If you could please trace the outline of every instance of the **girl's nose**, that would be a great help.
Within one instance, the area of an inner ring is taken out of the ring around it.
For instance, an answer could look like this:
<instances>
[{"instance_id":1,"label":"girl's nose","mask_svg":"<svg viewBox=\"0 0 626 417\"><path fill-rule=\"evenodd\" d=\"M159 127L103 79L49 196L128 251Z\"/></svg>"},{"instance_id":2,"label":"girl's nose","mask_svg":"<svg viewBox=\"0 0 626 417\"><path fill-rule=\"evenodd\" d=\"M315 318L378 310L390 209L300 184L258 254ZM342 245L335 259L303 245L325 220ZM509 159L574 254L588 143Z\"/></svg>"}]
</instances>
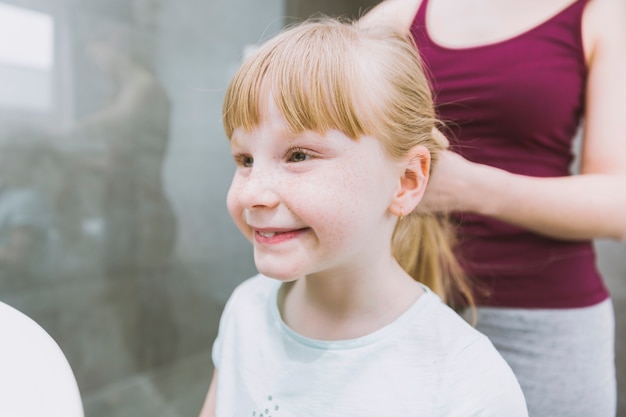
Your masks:
<instances>
[{"instance_id":1,"label":"girl's nose","mask_svg":"<svg viewBox=\"0 0 626 417\"><path fill-rule=\"evenodd\" d=\"M239 199L241 206L247 209L270 208L274 207L279 204L278 181L274 176L267 172L253 169L249 176L243 179L239 189Z\"/></svg>"}]
</instances>

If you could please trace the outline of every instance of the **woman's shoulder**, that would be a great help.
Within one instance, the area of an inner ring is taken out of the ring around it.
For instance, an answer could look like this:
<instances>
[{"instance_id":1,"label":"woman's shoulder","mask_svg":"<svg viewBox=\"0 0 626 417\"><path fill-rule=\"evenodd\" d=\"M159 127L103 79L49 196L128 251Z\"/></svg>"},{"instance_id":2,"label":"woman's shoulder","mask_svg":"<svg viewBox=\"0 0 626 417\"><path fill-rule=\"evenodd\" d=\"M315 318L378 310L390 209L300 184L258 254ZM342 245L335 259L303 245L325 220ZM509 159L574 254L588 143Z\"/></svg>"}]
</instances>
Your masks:
<instances>
[{"instance_id":1,"label":"woman's shoulder","mask_svg":"<svg viewBox=\"0 0 626 417\"><path fill-rule=\"evenodd\" d=\"M419 7L423 0L384 0L359 19L359 25L366 27L387 27L400 32L408 34L412 23Z\"/></svg>"},{"instance_id":2,"label":"woman's shoulder","mask_svg":"<svg viewBox=\"0 0 626 417\"><path fill-rule=\"evenodd\" d=\"M616 43L623 46L626 41L626 3L622 0L588 0L583 17L583 39L588 57L592 57L599 48L604 48L608 44Z\"/></svg>"},{"instance_id":3,"label":"woman's shoulder","mask_svg":"<svg viewBox=\"0 0 626 417\"><path fill-rule=\"evenodd\" d=\"M606 22L613 24L617 22L622 22L626 17L624 13L626 10L626 3L621 0L587 0L585 11L585 15L595 27L602 27L601 23Z\"/></svg>"}]
</instances>

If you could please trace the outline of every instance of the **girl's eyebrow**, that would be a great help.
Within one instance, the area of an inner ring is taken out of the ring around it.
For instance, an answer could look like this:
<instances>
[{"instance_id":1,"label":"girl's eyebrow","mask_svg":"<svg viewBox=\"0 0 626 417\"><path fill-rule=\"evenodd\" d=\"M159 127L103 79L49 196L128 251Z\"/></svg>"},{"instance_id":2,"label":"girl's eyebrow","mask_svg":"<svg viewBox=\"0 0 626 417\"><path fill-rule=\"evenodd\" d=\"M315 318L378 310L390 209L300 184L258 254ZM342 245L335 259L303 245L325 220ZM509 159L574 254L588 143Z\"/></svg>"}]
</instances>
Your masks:
<instances>
[{"instance_id":1,"label":"girl's eyebrow","mask_svg":"<svg viewBox=\"0 0 626 417\"><path fill-rule=\"evenodd\" d=\"M239 146L240 144L238 140L236 135L234 134L233 134L229 141L231 147L234 146Z\"/></svg>"},{"instance_id":2,"label":"girl's eyebrow","mask_svg":"<svg viewBox=\"0 0 626 417\"><path fill-rule=\"evenodd\" d=\"M325 135L314 131L307 130L303 132L290 134L287 140L291 142L302 140L314 141L319 142L325 142Z\"/></svg>"}]
</instances>

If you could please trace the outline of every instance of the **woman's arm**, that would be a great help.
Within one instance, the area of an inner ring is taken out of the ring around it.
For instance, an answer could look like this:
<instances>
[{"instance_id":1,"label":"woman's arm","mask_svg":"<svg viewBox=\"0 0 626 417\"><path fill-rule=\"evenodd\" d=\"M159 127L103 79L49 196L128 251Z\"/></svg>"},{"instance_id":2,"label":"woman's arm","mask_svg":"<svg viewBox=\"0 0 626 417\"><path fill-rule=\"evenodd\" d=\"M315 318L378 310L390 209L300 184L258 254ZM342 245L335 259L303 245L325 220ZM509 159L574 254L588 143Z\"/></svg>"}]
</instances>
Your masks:
<instances>
[{"instance_id":1,"label":"woman's arm","mask_svg":"<svg viewBox=\"0 0 626 417\"><path fill-rule=\"evenodd\" d=\"M604 237L626 239L626 176L623 172L593 173L568 177L550 178L539 178L512 174L497 168L470 162L447 150L442 156L432 176L424 200L419 206L421 210L434 211L467 211L489 216L529 229L537 233L561 239L579 240Z\"/></svg>"},{"instance_id":2,"label":"woman's arm","mask_svg":"<svg viewBox=\"0 0 626 417\"><path fill-rule=\"evenodd\" d=\"M206 398L199 417L215 417L216 396L217 376L217 369L215 369Z\"/></svg>"}]
</instances>

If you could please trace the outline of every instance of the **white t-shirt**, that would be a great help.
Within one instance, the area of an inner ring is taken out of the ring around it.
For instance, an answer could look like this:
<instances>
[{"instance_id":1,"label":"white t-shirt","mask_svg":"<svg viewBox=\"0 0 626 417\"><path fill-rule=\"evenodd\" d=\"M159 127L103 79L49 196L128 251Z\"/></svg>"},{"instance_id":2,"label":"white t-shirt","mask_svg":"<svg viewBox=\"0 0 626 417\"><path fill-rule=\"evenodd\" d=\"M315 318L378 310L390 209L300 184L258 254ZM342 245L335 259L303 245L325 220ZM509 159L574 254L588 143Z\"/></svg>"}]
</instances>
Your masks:
<instances>
[{"instance_id":1,"label":"white t-shirt","mask_svg":"<svg viewBox=\"0 0 626 417\"><path fill-rule=\"evenodd\" d=\"M441 416L523 417L528 415L522 392L511 370L487 338L468 324L428 289L406 312L389 325L360 338L337 341L321 341L304 337L294 332L282 321L277 304L279 281L259 275L241 284L229 299L221 319L218 337L213 347L213 359L218 375L216 415L220 417L329 417L374 416L378 417Z\"/></svg>"}]
</instances>

